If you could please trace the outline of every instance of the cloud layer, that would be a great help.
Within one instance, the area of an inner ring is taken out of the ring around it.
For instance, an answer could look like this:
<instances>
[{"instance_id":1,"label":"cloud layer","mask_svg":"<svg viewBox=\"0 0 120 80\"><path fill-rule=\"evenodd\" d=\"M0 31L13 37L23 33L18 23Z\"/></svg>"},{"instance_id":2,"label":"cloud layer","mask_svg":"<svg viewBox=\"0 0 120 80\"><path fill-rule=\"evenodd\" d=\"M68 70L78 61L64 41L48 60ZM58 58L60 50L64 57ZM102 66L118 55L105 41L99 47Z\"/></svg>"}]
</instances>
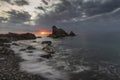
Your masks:
<instances>
[{"instance_id":1,"label":"cloud layer","mask_svg":"<svg viewBox=\"0 0 120 80\"><path fill-rule=\"evenodd\" d=\"M120 0L0 0L0 23L6 23L26 25L31 25L50 26L56 24L61 25L59 24L67 23L71 23L80 22L88 19L93 18L96 16L109 14L110 13L120 8ZM116 15L119 15L119 11L118 14Z\"/></svg>"}]
</instances>

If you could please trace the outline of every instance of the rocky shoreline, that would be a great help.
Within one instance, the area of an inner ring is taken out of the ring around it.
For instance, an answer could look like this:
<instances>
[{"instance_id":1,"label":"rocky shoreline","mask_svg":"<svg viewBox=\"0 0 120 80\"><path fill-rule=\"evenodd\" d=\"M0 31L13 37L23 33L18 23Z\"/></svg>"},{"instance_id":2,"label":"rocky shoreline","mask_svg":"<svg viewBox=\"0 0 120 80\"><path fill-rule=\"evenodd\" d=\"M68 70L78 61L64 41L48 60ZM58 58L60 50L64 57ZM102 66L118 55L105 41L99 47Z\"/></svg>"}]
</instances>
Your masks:
<instances>
[{"instance_id":1,"label":"rocky shoreline","mask_svg":"<svg viewBox=\"0 0 120 80\"><path fill-rule=\"evenodd\" d=\"M0 37L0 80L47 80L39 75L35 75L25 72L18 70L20 69L19 66L19 62L21 62L21 58L16 55L15 54L13 50L11 49L11 45L15 45L16 44L12 44L11 41L22 40L35 39L35 36L34 35L29 33L24 34L19 34L11 33L7 34L1 34ZM24 36L26 37L23 37Z\"/></svg>"},{"instance_id":2,"label":"rocky shoreline","mask_svg":"<svg viewBox=\"0 0 120 80\"><path fill-rule=\"evenodd\" d=\"M38 75L33 75L26 72L23 72L19 70L20 68L19 67L19 63L21 60L19 57L13 54L7 55L0 54L0 80L46 80L44 78Z\"/></svg>"}]
</instances>

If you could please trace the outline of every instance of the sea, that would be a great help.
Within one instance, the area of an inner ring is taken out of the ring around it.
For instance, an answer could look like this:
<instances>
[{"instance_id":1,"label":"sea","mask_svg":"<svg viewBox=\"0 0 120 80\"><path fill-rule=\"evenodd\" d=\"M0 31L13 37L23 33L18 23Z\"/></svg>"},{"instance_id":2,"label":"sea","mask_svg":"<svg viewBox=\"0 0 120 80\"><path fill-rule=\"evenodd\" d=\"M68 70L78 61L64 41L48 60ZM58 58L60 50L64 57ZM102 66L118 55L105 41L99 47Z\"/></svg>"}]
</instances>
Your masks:
<instances>
[{"instance_id":1,"label":"sea","mask_svg":"<svg viewBox=\"0 0 120 80\"><path fill-rule=\"evenodd\" d=\"M47 80L120 80L120 33L118 32L110 32L106 33L81 33L78 35L74 37L64 37L66 38L53 39L45 36L41 38L39 38L35 40L28 40L13 42L18 44L20 45L13 45L11 46L12 48L16 53L16 55L20 56L22 60L19 64L20 66L20 70L23 71L33 74L39 75L44 77ZM44 45L40 43L43 41L52 41L52 44L55 50L55 54L52 54L52 58L48 59L41 57L41 55L48 54L46 52L41 49L45 46ZM29 50L25 49L29 46L32 46L36 48L37 49Z\"/></svg>"}]
</instances>

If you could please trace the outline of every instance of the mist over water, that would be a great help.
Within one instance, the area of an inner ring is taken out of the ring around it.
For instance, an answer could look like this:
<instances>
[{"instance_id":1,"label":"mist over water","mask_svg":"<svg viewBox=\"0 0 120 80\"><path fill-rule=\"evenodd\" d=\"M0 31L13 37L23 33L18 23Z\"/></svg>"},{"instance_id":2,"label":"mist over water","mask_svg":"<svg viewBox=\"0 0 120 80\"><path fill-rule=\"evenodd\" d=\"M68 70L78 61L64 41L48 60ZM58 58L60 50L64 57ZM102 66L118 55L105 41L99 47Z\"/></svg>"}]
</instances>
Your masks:
<instances>
[{"instance_id":1,"label":"mist over water","mask_svg":"<svg viewBox=\"0 0 120 80\"><path fill-rule=\"evenodd\" d=\"M20 46L12 46L12 47L16 52L23 60L20 64L20 70L28 72L32 74L37 74L41 75L47 79L50 80L89 80L94 79L90 77L93 76L94 76L95 79L110 80L119 80L120 70L120 63L119 65L120 59L120 37L118 33L106 33L102 34L81 34L75 37L70 37L58 39L53 39L45 37L43 38L37 39L36 42L32 41L22 41L16 42L20 44ZM47 40L49 40L53 42L53 46L55 47L56 52L51 59L45 59L39 56L47 53L41 50L43 46L42 44L41 46L41 42ZM32 53L29 53L29 50L25 51L20 51L18 50L23 49L29 46L31 46L30 45L35 47L37 49L33 50L32 49Z\"/></svg>"}]
</instances>

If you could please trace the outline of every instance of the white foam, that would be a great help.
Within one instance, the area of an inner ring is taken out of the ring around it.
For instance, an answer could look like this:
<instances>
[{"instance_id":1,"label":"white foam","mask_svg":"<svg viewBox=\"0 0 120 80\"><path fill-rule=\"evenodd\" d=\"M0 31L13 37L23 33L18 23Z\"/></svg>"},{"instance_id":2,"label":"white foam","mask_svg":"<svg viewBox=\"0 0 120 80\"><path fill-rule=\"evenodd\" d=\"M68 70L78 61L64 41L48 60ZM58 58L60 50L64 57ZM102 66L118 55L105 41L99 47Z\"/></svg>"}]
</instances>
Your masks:
<instances>
[{"instance_id":1,"label":"white foam","mask_svg":"<svg viewBox=\"0 0 120 80\"><path fill-rule=\"evenodd\" d=\"M35 43L31 41L19 41L15 43L19 44L19 46L12 45L11 47L15 52L15 53L19 54L19 55L24 61L20 63L20 70L28 72L32 74L37 74L41 75L46 78L48 78L48 80L66 80L68 79L67 74L63 73L65 72L59 72L61 71L57 70L51 66L47 64L48 62L48 60L46 59L41 58L40 56L47 53L45 53L45 52L41 50L42 48L41 41L43 40L37 40L37 43ZM30 45L35 47L36 49L31 51L33 51L32 53L26 52L30 50L22 51L20 51L20 49L24 49L29 46L30 46Z\"/></svg>"},{"instance_id":2,"label":"white foam","mask_svg":"<svg viewBox=\"0 0 120 80\"><path fill-rule=\"evenodd\" d=\"M50 66L49 67L45 61L41 62L27 61L24 62L22 62L21 65L21 69L22 71L26 71L34 74L39 74L45 77L46 78L48 78L50 80L55 80L59 79L63 80L67 80L67 77L63 75L67 75L66 74L54 69Z\"/></svg>"}]
</instances>

